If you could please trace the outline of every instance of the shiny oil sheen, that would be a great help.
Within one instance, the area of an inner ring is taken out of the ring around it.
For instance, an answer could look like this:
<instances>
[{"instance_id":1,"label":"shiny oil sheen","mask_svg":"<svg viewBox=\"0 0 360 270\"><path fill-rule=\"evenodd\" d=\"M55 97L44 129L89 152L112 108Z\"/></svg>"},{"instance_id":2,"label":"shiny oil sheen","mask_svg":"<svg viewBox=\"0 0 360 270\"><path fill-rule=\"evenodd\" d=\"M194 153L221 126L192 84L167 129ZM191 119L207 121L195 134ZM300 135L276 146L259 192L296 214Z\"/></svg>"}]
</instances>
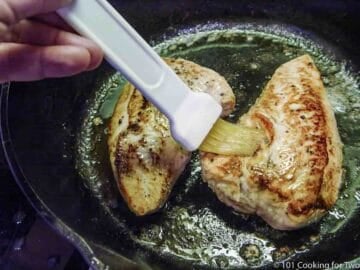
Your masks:
<instances>
[{"instance_id":1,"label":"shiny oil sheen","mask_svg":"<svg viewBox=\"0 0 360 270\"><path fill-rule=\"evenodd\" d=\"M213 69L225 77L235 92L237 102L235 111L227 118L231 121L235 121L252 106L277 67L291 59L306 53L312 56L323 77L330 101L335 113L341 138L344 144L344 177L339 199L336 204L321 221L298 231L288 232L274 230L258 217L237 213L217 200L216 196L202 181L198 154L194 153L190 163L178 181L166 205L157 213L148 217L139 218L130 213L120 196L113 179L109 163L106 143L108 122L125 81L117 72L104 79L103 85L88 103L88 109L82 123L81 131L77 136L77 157L76 166L86 185L99 200L121 229L126 229L140 252L159 254L178 263L190 263L195 269L203 266L218 267L257 267L299 256L307 250L319 248L322 242L336 234L360 207L360 99L359 78L351 70L351 66L335 48L310 33L299 32L295 27L280 25L242 24L211 24L199 26L181 31L175 37L163 36L152 42L156 49L162 56L181 57Z\"/></svg>"}]
</instances>

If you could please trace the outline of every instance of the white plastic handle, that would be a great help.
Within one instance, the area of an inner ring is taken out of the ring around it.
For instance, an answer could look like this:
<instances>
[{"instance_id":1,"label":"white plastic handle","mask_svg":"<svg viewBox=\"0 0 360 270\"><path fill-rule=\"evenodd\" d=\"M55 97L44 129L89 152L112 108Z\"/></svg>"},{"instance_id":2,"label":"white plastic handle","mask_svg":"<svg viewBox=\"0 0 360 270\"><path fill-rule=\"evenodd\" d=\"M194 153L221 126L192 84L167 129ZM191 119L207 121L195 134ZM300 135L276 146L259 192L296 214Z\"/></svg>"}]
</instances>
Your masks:
<instances>
[{"instance_id":1,"label":"white plastic handle","mask_svg":"<svg viewBox=\"0 0 360 270\"><path fill-rule=\"evenodd\" d=\"M156 53L111 5L107 1L101 0L75 0L70 6L59 10L58 13L79 32L95 41L102 49L108 62L118 70L148 98L167 114L171 114L172 108L177 108L176 104L169 104L170 100L165 93L161 93L155 90L160 88L163 83L166 75L174 81L180 80L173 73ZM174 101L182 100L189 91L185 86L175 91L171 91L172 99Z\"/></svg>"},{"instance_id":2,"label":"white plastic handle","mask_svg":"<svg viewBox=\"0 0 360 270\"><path fill-rule=\"evenodd\" d=\"M80 33L96 42L102 49L108 62L125 76L149 100L161 111L167 116L170 122L173 137L189 150L193 150L198 147L221 113L222 108L213 98L206 94L192 92L146 42L106 0L74 0L70 6L58 10L59 14L73 27ZM188 121L190 112L194 120L199 122Z\"/></svg>"}]
</instances>

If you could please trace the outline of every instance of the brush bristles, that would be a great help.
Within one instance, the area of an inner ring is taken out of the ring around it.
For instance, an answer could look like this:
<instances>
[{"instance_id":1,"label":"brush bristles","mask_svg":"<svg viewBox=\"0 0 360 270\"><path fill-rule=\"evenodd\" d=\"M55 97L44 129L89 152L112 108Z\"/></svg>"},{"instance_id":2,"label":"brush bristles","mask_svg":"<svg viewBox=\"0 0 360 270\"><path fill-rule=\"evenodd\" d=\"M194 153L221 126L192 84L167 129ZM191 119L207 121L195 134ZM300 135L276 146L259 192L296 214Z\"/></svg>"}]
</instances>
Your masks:
<instances>
[{"instance_id":1,"label":"brush bristles","mask_svg":"<svg viewBox=\"0 0 360 270\"><path fill-rule=\"evenodd\" d=\"M201 151L214 153L219 154L227 155L231 155L252 156L259 147L261 143L264 139L264 132L258 129L250 128L239 125L232 124L221 119L219 119L214 125L210 132L204 141L199 148Z\"/></svg>"}]
</instances>

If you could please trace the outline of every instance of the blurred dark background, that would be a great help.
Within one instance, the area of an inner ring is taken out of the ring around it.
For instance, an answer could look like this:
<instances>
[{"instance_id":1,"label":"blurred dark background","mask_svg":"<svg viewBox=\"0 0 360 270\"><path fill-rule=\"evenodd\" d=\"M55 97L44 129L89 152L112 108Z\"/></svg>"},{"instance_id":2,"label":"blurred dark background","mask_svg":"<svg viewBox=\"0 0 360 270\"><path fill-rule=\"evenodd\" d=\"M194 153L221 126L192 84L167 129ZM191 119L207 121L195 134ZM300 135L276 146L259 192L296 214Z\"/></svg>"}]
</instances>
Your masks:
<instances>
[{"instance_id":1,"label":"blurred dark background","mask_svg":"<svg viewBox=\"0 0 360 270\"><path fill-rule=\"evenodd\" d=\"M57 270L78 270L89 269L89 267L77 250L65 239L56 232L38 216L17 185L11 174L10 170L8 169L2 149L0 149L0 179L1 183L0 196L0 270L46 270L50 269Z\"/></svg>"}]
</instances>

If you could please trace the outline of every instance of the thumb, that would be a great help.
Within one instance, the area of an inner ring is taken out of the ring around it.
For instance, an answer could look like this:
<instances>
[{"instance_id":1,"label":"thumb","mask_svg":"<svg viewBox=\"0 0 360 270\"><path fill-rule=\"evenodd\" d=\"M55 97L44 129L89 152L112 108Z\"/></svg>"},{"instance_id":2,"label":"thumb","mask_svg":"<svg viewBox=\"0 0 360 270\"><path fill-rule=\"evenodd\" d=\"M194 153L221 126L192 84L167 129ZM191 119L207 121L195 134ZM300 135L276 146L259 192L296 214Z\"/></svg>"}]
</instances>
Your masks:
<instances>
[{"instance_id":1,"label":"thumb","mask_svg":"<svg viewBox=\"0 0 360 270\"><path fill-rule=\"evenodd\" d=\"M7 25L12 25L25 18L40 14L47 13L54 11L66 5L70 4L73 0L2 0L0 3L0 23L3 23Z\"/></svg>"}]
</instances>

